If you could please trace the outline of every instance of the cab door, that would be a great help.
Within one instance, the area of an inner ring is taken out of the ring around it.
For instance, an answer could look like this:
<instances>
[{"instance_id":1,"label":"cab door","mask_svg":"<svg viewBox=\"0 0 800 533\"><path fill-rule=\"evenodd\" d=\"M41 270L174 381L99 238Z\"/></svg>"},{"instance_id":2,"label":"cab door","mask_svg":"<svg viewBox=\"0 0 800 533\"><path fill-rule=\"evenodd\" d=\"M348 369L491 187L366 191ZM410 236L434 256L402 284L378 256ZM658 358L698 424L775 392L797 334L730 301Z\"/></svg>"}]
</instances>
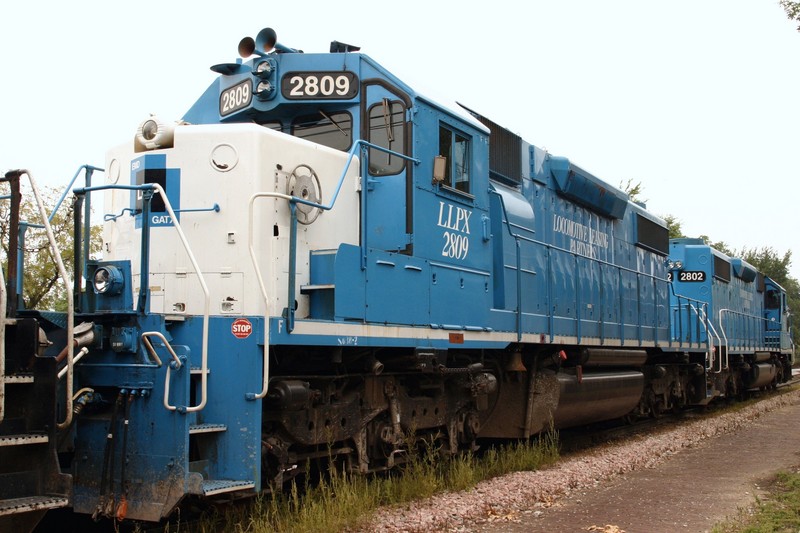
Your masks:
<instances>
[{"instance_id":1,"label":"cab door","mask_svg":"<svg viewBox=\"0 0 800 533\"><path fill-rule=\"evenodd\" d=\"M411 253L411 186L410 166L405 159L370 147L368 151L366 174L362 180L362 199L366 204L363 210L362 231L362 244L367 248ZM407 154L410 133L405 120L411 103L405 94L381 80L365 82L363 92L365 96L362 108L362 138L371 143L401 154Z\"/></svg>"},{"instance_id":2,"label":"cab door","mask_svg":"<svg viewBox=\"0 0 800 533\"><path fill-rule=\"evenodd\" d=\"M767 278L765 285L764 297L765 303L764 302L766 325L766 346L775 350L785 350L790 349L790 336L788 315L785 312L787 308L785 291L771 279Z\"/></svg>"}]
</instances>

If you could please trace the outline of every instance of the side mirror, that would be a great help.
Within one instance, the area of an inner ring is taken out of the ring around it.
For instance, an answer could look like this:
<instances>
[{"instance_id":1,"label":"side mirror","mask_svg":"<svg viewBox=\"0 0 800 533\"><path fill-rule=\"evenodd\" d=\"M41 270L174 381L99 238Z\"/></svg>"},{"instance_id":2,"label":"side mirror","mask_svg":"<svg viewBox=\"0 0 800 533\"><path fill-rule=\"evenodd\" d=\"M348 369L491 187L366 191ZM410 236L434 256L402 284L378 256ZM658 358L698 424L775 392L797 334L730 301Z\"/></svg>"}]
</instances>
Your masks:
<instances>
[{"instance_id":1,"label":"side mirror","mask_svg":"<svg viewBox=\"0 0 800 533\"><path fill-rule=\"evenodd\" d=\"M446 174L447 162L447 157L439 155L434 157L433 173L433 182L434 184L443 182L445 178Z\"/></svg>"}]
</instances>

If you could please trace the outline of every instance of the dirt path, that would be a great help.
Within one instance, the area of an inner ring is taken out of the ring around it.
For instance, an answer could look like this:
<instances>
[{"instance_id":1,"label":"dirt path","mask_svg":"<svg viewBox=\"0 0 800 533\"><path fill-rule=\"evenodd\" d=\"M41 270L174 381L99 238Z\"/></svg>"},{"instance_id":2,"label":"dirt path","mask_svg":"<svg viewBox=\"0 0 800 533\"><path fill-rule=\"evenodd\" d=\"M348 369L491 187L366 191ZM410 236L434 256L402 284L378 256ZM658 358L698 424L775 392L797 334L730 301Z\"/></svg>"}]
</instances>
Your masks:
<instances>
[{"instance_id":1,"label":"dirt path","mask_svg":"<svg viewBox=\"0 0 800 533\"><path fill-rule=\"evenodd\" d=\"M560 499L553 507L545 508L540 504L505 517L497 516L465 527L460 531L483 532L553 532L622 531L630 533L706 532L725 517L735 515L738 509L752 504L763 483L778 471L800 465L800 405L796 403L763 415L744 428L704 441L696 447L683 450L655 467L631 472L613 479L595 488L576 491Z\"/></svg>"}]
</instances>

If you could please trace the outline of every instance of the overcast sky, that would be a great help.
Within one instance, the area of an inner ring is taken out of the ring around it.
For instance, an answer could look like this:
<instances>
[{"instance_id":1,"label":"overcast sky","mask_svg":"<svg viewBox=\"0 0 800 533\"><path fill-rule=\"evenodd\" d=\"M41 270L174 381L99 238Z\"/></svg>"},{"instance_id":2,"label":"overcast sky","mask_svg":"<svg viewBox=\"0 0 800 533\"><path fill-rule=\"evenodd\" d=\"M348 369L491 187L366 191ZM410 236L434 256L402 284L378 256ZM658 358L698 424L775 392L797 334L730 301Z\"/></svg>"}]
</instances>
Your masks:
<instances>
[{"instance_id":1,"label":"overcast sky","mask_svg":"<svg viewBox=\"0 0 800 533\"><path fill-rule=\"evenodd\" d=\"M447 1L363 2L300 1L282 2L134 1L30 2L0 4L0 45L2 125L0 132L0 169L29 168L41 184L63 187L82 163L103 166L106 148L131 139L138 124L152 112L167 120L179 119L214 78L209 65L234 61L239 40L268 25L276 29L280 43L310 52L326 52L332 39L362 46L363 51L428 94L460 102L554 154L561 155L612 184L640 182L650 211L679 218L686 235L707 235L734 248L771 246L781 254L793 250L792 276L800 279L800 34L775 0L611 0Z\"/></svg>"}]
</instances>

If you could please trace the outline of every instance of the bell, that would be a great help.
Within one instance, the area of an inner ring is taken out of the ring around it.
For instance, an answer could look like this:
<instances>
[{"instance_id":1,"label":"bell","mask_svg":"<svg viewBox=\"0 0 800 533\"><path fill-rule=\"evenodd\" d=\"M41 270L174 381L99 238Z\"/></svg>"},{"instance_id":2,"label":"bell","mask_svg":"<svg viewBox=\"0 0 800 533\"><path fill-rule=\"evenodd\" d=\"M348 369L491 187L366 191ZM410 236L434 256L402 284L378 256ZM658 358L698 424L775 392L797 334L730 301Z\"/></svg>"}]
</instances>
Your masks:
<instances>
[{"instance_id":1,"label":"bell","mask_svg":"<svg viewBox=\"0 0 800 533\"><path fill-rule=\"evenodd\" d=\"M520 350L514 350L511 354L506 366L505 370L509 372L523 372L527 371L527 370L522 361L522 354Z\"/></svg>"}]
</instances>

